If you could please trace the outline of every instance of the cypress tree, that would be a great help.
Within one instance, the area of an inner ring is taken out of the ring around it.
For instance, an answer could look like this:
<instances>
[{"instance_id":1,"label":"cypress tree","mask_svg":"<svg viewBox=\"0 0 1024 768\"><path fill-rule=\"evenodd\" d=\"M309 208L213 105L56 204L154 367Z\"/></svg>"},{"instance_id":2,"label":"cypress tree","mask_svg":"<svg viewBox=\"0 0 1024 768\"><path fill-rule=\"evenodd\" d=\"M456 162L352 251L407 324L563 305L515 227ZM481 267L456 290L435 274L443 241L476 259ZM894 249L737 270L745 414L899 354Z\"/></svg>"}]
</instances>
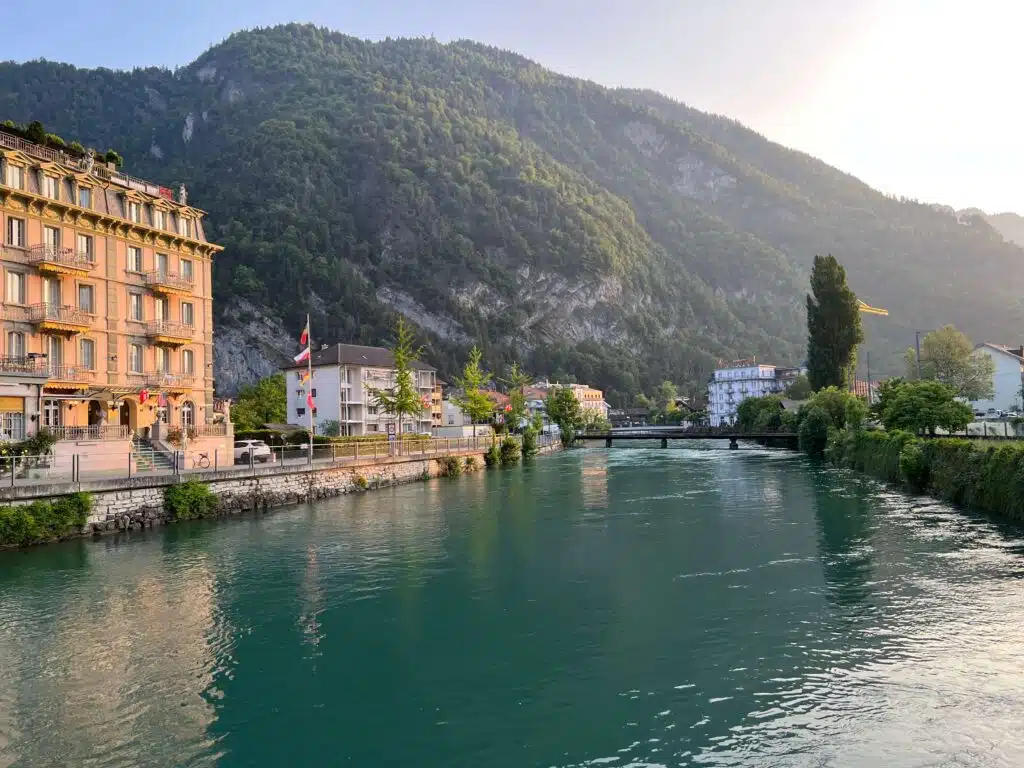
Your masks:
<instances>
[{"instance_id":1,"label":"cypress tree","mask_svg":"<svg viewBox=\"0 0 1024 768\"><path fill-rule=\"evenodd\" d=\"M847 285L845 270L832 255L815 257L811 277L811 292L807 296L808 352L808 379L813 390L834 386L847 389L856 361L856 350L863 337L857 297Z\"/></svg>"}]
</instances>

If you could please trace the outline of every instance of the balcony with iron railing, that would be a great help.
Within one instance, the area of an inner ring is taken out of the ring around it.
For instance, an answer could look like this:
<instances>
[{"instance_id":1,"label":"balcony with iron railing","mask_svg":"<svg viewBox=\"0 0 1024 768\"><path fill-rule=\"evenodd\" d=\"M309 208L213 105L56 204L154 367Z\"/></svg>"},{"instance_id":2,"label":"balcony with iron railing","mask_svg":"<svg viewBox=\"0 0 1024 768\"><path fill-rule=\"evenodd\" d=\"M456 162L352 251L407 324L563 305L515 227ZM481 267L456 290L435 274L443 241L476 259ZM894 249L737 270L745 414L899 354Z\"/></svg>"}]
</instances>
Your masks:
<instances>
[{"instance_id":1,"label":"balcony with iron railing","mask_svg":"<svg viewBox=\"0 0 1024 768\"><path fill-rule=\"evenodd\" d=\"M48 375L44 359L40 356L26 357L4 356L0 358L0 376L12 376L45 379Z\"/></svg>"},{"instance_id":2,"label":"balcony with iron railing","mask_svg":"<svg viewBox=\"0 0 1024 768\"><path fill-rule=\"evenodd\" d=\"M153 270L145 274L145 285L155 293L166 294L188 295L192 294L194 282L192 278L165 270Z\"/></svg>"},{"instance_id":3,"label":"balcony with iron railing","mask_svg":"<svg viewBox=\"0 0 1024 768\"><path fill-rule=\"evenodd\" d=\"M85 385L93 383L97 380L97 372L84 366L53 364L46 364L44 368L49 384L54 386L67 385Z\"/></svg>"},{"instance_id":4,"label":"balcony with iron railing","mask_svg":"<svg viewBox=\"0 0 1024 768\"><path fill-rule=\"evenodd\" d=\"M118 425L88 425L86 426L56 426L44 427L44 429L54 436L59 441L69 441L102 440L106 441L121 440L128 440L131 427Z\"/></svg>"},{"instance_id":5,"label":"balcony with iron railing","mask_svg":"<svg viewBox=\"0 0 1024 768\"><path fill-rule=\"evenodd\" d=\"M192 342L194 334L194 327L185 324L164 320L158 320L147 323L147 334L156 345L181 346Z\"/></svg>"},{"instance_id":6,"label":"balcony with iron railing","mask_svg":"<svg viewBox=\"0 0 1024 768\"><path fill-rule=\"evenodd\" d=\"M47 302L30 305L28 313L29 321L38 325L40 330L61 333L76 333L90 329L94 322L94 317L91 313L76 307Z\"/></svg>"},{"instance_id":7,"label":"balcony with iron railing","mask_svg":"<svg viewBox=\"0 0 1024 768\"><path fill-rule=\"evenodd\" d=\"M33 245L28 249L26 259L27 263L35 265L40 272L52 274L64 274L76 276L86 276L96 265L92 254L83 251L46 244Z\"/></svg>"},{"instance_id":8,"label":"balcony with iron railing","mask_svg":"<svg viewBox=\"0 0 1024 768\"><path fill-rule=\"evenodd\" d=\"M126 379L129 386L133 388L178 391L182 391L192 387L195 380L194 374L178 374L155 372L148 372L144 373L134 372L127 375Z\"/></svg>"}]
</instances>

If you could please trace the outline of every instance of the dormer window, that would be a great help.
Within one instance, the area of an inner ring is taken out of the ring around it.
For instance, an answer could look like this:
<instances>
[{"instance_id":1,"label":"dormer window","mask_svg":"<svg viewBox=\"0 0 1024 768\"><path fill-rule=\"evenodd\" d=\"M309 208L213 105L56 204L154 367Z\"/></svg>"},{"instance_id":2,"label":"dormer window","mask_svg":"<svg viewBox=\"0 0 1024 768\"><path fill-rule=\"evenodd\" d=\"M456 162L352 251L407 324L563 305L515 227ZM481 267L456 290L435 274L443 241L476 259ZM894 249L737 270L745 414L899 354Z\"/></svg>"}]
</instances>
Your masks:
<instances>
[{"instance_id":1,"label":"dormer window","mask_svg":"<svg viewBox=\"0 0 1024 768\"><path fill-rule=\"evenodd\" d=\"M185 216L179 215L178 218L178 234L187 237L192 237L192 223L191 219Z\"/></svg>"},{"instance_id":2,"label":"dormer window","mask_svg":"<svg viewBox=\"0 0 1024 768\"><path fill-rule=\"evenodd\" d=\"M9 162L5 162L3 181L5 186L15 189L23 189L24 183L24 172L22 167L14 165Z\"/></svg>"},{"instance_id":3,"label":"dormer window","mask_svg":"<svg viewBox=\"0 0 1024 768\"><path fill-rule=\"evenodd\" d=\"M156 229L165 230L166 228L166 214L162 209L154 208L153 211L153 225Z\"/></svg>"},{"instance_id":4,"label":"dormer window","mask_svg":"<svg viewBox=\"0 0 1024 768\"><path fill-rule=\"evenodd\" d=\"M131 221L137 223L141 223L142 219L141 212L141 205L137 202L129 200L126 205L126 217Z\"/></svg>"},{"instance_id":5,"label":"dormer window","mask_svg":"<svg viewBox=\"0 0 1024 768\"><path fill-rule=\"evenodd\" d=\"M55 177L45 174L41 174L41 180L42 194L46 197L53 200L59 200L59 180Z\"/></svg>"}]
</instances>

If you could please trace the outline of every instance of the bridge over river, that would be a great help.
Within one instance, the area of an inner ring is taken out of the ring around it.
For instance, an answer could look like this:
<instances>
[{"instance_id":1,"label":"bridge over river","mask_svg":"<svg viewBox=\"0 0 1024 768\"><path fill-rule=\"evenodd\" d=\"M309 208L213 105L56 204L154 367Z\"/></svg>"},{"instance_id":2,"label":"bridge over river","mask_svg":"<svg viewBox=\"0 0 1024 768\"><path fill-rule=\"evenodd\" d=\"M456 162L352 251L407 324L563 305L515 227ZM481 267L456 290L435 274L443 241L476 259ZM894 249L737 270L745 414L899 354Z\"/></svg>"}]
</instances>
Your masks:
<instances>
[{"instance_id":1,"label":"bridge over river","mask_svg":"<svg viewBox=\"0 0 1024 768\"><path fill-rule=\"evenodd\" d=\"M740 430L735 427L721 427L717 428L707 427L694 428L672 427L646 427L642 428L621 428L598 432L577 432L577 439L588 441L604 441L607 447L611 447L616 441L645 442L658 440L661 448L667 448L671 440L729 440L729 449L737 449L739 440L745 440L763 443L770 441L776 441L795 444L799 436L794 432L761 432Z\"/></svg>"}]
</instances>

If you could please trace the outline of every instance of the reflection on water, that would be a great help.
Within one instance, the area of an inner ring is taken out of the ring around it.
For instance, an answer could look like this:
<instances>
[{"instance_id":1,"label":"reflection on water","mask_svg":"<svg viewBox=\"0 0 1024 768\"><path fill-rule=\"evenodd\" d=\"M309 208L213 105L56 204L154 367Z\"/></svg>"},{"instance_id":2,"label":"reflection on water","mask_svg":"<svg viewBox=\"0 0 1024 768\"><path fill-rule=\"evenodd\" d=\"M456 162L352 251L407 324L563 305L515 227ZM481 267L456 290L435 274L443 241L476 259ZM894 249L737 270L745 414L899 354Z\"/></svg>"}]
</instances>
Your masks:
<instances>
[{"instance_id":1,"label":"reflection on water","mask_svg":"<svg viewBox=\"0 0 1024 768\"><path fill-rule=\"evenodd\" d=\"M337 499L249 520L176 526L119 540L77 542L0 557L0 766L101 765L322 765L463 767L719 765L1016 766L1023 748L1019 649L1024 643L1024 541L1019 530L893 492L871 481L824 470L786 452L698 446L681 449L616 448L575 451L539 459L522 469L481 473Z\"/></svg>"}]
</instances>

